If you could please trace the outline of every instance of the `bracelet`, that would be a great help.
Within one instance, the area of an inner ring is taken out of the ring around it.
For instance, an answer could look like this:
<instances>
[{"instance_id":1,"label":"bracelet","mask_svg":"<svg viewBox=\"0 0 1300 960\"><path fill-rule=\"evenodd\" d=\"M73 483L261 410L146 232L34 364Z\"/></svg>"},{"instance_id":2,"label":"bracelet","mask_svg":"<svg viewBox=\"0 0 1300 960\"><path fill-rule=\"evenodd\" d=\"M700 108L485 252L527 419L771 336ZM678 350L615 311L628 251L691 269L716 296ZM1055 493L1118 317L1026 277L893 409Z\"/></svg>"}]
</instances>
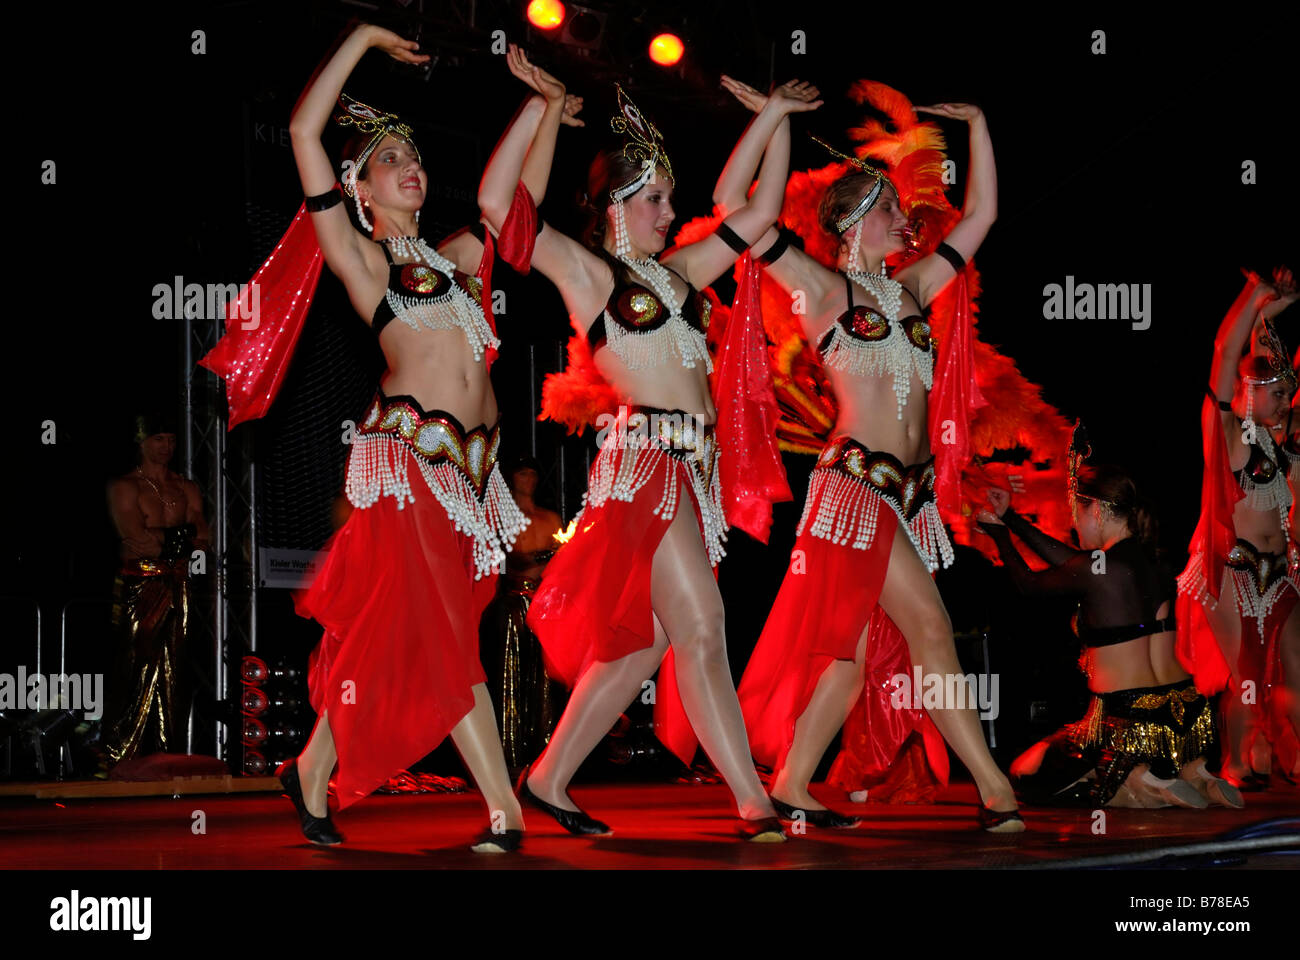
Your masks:
<instances>
[{"instance_id":1,"label":"bracelet","mask_svg":"<svg viewBox=\"0 0 1300 960\"><path fill-rule=\"evenodd\" d=\"M945 242L940 242L934 252L947 260L957 273L961 273L964 269L966 262L959 252Z\"/></svg>"},{"instance_id":2,"label":"bracelet","mask_svg":"<svg viewBox=\"0 0 1300 960\"><path fill-rule=\"evenodd\" d=\"M792 242L797 246L801 246L800 238L786 227L780 227L778 231L778 239L762 254L755 258L765 268L775 263L787 250Z\"/></svg>"},{"instance_id":3,"label":"bracelet","mask_svg":"<svg viewBox=\"0 0 1300 960\"><path fill-rule=\"evenodd\" d=\"M741 238L724 222L718 225L715 232L715 236L722 240L734 251L741 256L749 249L750 245Z\"/></svg>"},{"instance_id":4,"label":"bracelet","mask_svg":"<svg viewBox=\"0 0 1300 960\"><path fill-rule=\"evenodd\" d=\"M312 196L305 196L304 201L307 212L320 212L328 209L342 202L342 196L337 183L323 194Z\"/></svg>"},{"instance_id":5,"label":"bracelet","mask_svg":"<svg viewBox=\"0 0 1300 960\"><path fill-rule=\"evenodd\" d=\"M1222 412L1232 412L1231 402L1220 400L1215 392L1208 384L1206 387L1206 393Z\"/></svg>"}]
</instances>

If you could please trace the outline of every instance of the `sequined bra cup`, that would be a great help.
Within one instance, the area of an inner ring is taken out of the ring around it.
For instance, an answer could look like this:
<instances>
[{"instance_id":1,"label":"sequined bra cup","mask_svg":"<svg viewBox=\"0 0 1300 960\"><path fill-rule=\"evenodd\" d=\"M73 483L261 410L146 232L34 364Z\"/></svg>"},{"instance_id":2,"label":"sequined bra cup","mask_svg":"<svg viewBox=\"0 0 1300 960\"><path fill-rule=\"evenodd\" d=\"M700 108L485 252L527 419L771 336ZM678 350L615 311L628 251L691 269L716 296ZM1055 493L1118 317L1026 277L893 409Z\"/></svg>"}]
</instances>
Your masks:
<instances>
[{"instance_id":1,"label":"sequined bra cup","mask_svg":"<svg viewBox=\"0 0 1300 960\"><path fill-rule=\"evenodd\" d=\"M830 326L816 346L824 365L865 377L891 375L898 405L897 416L900 420L910 392L911 372L915 371L928 392L932 387L935 346L929 323L919 314L893 321L871 307L853 302L853 283L845 276L847 308Z\"/></svg>"},{"instance_id":2,"label":"sequined bra cup","mask_svg":"<svg viewBox=\"0 0 1300 960\"><path fill-rule=\"evenodd\" d=\"M1290 460L1284 448L1276 445L1266 430L1261 428L1256 433L1257 443L1249 445L1249 456L1246 464L1234 474L1247 498L1247 505L1254 509L1271 509L1279 505L1283 496L1288 507L1292 499L1286 482L1290 466Z\"/></svg>"},{"instance_id":3,"label":"sequined bra cup","mask_svg":"<svg viewBox=\"0 0 1300 960\"><path fill-rule=\"evenodd\" d=\"M639 284L617 280L603 312L594 320L587 333L587 341L592 352L606 343L629 369L640 370L678 359L684 367L693 368L697 362L703 362L707 372L713 371L706 339L711 307L707 298L690 286L679 314L675 314L652 290Z\"/></svg>"},{"instance_id":4,"label":"sequined bra cup","mask_svg":"<svg viewBox=\"0 0 1300 960\"><path fill-rule=\"evenodd\" d=\"M483 314L481 279L459 271L451 261L434 254L434 266L421 262L395 263L386 243L380 245L389 264L389 280L385 295L376 308L371 326L376 336L395 318L417 331L423 327L432 330L460 329L464 334L476 360L482 359L487 346L496 350L500 345Z\"/></svg>"}]
</instances>

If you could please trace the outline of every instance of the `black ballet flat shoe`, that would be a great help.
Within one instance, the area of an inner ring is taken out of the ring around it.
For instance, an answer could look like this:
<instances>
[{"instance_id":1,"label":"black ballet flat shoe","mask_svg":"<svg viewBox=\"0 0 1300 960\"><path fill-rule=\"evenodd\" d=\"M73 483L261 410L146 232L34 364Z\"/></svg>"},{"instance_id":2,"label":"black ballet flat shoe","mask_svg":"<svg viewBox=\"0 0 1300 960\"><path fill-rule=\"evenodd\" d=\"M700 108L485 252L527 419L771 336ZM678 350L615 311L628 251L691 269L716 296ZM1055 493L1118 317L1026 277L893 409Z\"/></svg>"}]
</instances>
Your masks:
<instances>
[{"instance_id":1,"label":"black ballet flat shoe","mask_svg":"<svg viewBox=\"0 0 1300 960\"><path fill-rule=\"evenodd\" d=\"M737 830L746 842L766 843L784 842L788 839L778 817L767 817L752 820L740 819Z\"/></svg>"},{"instance_id":2,"label":"black ballet flat shoe","mask_svg":"<svg viewBox=\"0 0 1300 960\"><path fill-rule=\"evenodd\" d=\"M293 804L299 816L301 829L305 838L314 844L325 846L339 845L344 842L344 838L336 829L328 813L325 818L318 818L310 814L306 806L294 758L283 764L277 774L286 793Z\"/></svg>"},{"instance_id":3,"label":"black ballet flat shoe","mask_svg":"<svg viewBox=\"0 0 1300 960\"><path fill-rule=\"evenodd\" d=\"M526 802L550 816L572 835L605 836L612 835L613 831L608 825L589 816L580 810L570 811L550 804L538 797L528 788L527 781L531 767L527 767L521 774L517 786L517 794L520 800Z\"/></svg>"},{"instance_id":4,"label":"black ballet flat shoe","mask_svg":"<svg viewBox=\"0 0 1300 960\"><path fill-rule=\"evenodd\" d=\"M802 814L803 821L819 828L848 829L857 827L861 822L861 818L842 815L828 809L824 810L800 808L786 803L775 797L770 797L771 802L779 818L784 821L798 822L798 814Z\"/></svg>"},{"instance_id":5,"label":"black ballet flat shoe","mask_svg":"<svg viewBox=\"0 0 1300 960\"><path fill-rule=\"evenodd\" d=\"M511 853L517 851L521 845L524 831L516 829L510 829L498 834L489 829L479 836L470 848L473 852L481 854L498 854Z\"/></svg>"},{"instance_id":6,"label":"black ballet flat shoe","mask_svg":"<svg viewBox=\"0 0 1300 960\"><path fill-rule=\"evenodd\" d=\"M981 829L986 832L1000 834L1007 834L1025 832L1026 826L1018 810L1002 811L991 810L981 805L979 809L978 819Z\"/></svg>"},{"instance_id":7,"label":"black ballet flat shoe","mask_svg":"<svg viewBox=\"0 0 1300 960\"><path fill-rule=\"evenodd\" d=\"M1270 784L1270 774L1262 774L1253 771L1244 777L1239 778L1220 775L1223 779L1243 793L1268 791Z\"/></svg>"}]
</instances>

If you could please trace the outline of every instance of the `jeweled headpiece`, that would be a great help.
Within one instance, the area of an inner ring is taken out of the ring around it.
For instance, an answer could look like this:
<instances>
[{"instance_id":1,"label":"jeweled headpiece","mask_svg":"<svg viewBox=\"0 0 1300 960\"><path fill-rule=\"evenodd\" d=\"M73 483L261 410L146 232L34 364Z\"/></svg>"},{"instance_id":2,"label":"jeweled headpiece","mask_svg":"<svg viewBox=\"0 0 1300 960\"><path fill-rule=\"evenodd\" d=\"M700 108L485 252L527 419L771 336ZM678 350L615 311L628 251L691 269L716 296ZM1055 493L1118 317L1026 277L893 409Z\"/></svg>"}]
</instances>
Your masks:
<instances>
[{"instance_id":1,"label":"jeweled headpiece","mask_svg":"<svg viewBox=\"0 0 1300 960\"><path fill-rule=\"evenodd\" d=\"M1076 424L1072 433L1070 445L1067 451L1068 495L1072 513L1078 496L1101 503L1113 508L1117 505L1114 501L1086 493L1079 493L1079 468L1091 457L1093 452L1087 436L1086 429L1080 419Z\"/></svg>"},{"instance_id":2,"label":"jeweled headpiece","mask_svg":"<svg viewBox=\"0 0 1300 960\"><path fill-rule=\"evenodd\" d=\"M632 102L620 85L616 84L618 112L610 121L611 130L625 138L622 147L623 156L630 162L640 162L641 170L638 176L624 184L610 188L610 197L613 202L619 203L654 179L657 166L663 165L671 182L675 182L671 164L664 148L663 138L658 130L640 111Z\"/></svg>"},{"instance_id":3,"label":"jeweled headpiece","mask_svg":"<svg viewBox=\"0 0 1300 960\"><path fill-rule=\"evenodd\" d=\"M355 100L344 93L339 102L346 112L334 119L341 126L355 128L359 133L373 135L354 159L341 184L349 197L355 197L357 176L374 150L387 135L398 138L409 144L415 152L417 159L422 163L419 151L413 140L411 127L402 121L394 114L389 114Z\"/></svg>"},{"instance_id":4,"label":"jeweled headpiece","mask_svg":"<svg viewBox=\"0 0 1300 960\"><path fill-rule=\"evenodd\" d=\"M1259 344L1263 349L1262 355L1267 361L1267 373L1260 371L1262 375L1258 376L1243 375L1242 379L1253 387L1283 381L1293 393L1297 386L1296 372L1289 363L1287 347L1278 334L1271 318L1263 318L1263 332L1259 339Z\"/></svg>"},{"instance_id":5,"label":"jeweled headpiece","mask_svg":"<svg viewBox=\"0 0 1300 960\"><path fill-rule=\"evenodd\" d=\"M834 156L875 177L874 183L854 209L848 212L836 221L837 232L843 234L862 218L873 206L875 205L885 184L893 186L883 170L856 157L841 152L814 135L810 137Z\"/></svg>"}]
</instances>

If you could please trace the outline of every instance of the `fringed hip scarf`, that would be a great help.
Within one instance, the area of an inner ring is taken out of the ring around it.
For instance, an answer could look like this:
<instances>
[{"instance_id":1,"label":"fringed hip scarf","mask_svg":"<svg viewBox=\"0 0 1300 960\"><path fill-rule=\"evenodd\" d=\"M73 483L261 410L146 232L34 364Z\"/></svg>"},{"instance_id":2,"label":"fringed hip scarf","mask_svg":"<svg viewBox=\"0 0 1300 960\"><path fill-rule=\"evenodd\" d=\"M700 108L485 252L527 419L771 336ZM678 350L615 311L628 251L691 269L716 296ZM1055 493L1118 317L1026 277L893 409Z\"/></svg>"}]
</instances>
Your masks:
<instances>
[{"instance_id":1,"label":"fringed hip scarf","mask_svg":"<svg viewBox=\"0 0 1300 960\"><path fill-rule=\"evenodd\" d=\"M1108 802L1136 766L1147 762L1153 775L1165 779L1173 779L1184 764L1206 755L1216 741L1214 718L1206 697L1197 690L1193 681L1190 679L1160 686L1117 691L1094 695L1087 714L1071 728L1072 739L1084 749L1097 751L1097 783L1095 798L1100 803Z\"/></svg>"},{"instance_id":2,"label":"fringed hip scarf","mask_svg":"<svg viewBox=\"0 0 1300 960\"><path fill-rule=\"evenodd\" d=\"M670 521L679 507L681 485L687 483L699 510L703 537L711 565L716 566L725 553L726 528L718 466L721 454L713 425L702 425L698 417L680 411L634 406L598 439L601 450L591 470L583 507L599 508L610 498L630 503L648 482L664 471L664 493L652 513Z\"/></svg>"},{"instance_id":3,"label":"fringed hip scarf","mask_svg":"<svg viewBox=\"0 0 1300 960\"><path fill-rule=\"evenodd\" d=\"M824 448L811 475L804 510L795 535L801 535L811 517L811 535L857 549L870 549L876 536L881 503L894 510L929 572L952 565L954 555L934 498L934 456L924 462L907 466L888 452L873 452L849 436L834 437Z\"/></svg>"},{"instance_id":4,"label":"fringed hip scarf","mask_svg":"<svg viewBox=\"0 0 1300 960\"><path fill-rule=\"evenodd\" d=\"M497 461L500 438L499 422L490 428L482 425L466 431L457 418L443 410L424 411L413 398L405 396L387 397L379 391L356 432L348 465L345 492L350 503L361 510L375 504L381 496L396 496L400 508L415 500L408 473L413 463L457 531L472 538L477 579L503 568L507 552L529 523L512 498Z\"/></svg>"}]
</instances>

